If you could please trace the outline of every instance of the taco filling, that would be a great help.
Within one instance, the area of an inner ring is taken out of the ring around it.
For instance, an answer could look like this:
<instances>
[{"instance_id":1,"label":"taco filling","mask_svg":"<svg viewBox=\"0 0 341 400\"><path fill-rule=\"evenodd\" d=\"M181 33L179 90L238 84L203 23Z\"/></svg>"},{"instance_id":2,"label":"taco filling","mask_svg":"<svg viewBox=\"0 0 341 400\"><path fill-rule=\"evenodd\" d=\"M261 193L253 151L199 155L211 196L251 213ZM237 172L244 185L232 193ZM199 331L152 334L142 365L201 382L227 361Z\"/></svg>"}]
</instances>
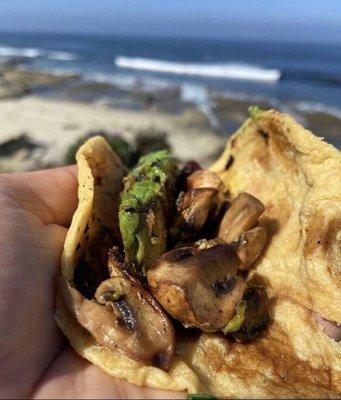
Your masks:
<instances>
[{"instance_id":1,"label":"taco filling","mask_svg":"<svg viewBox=\"0 0 341 400\"><path fill-rule=\"evenodd\" d=\"M88 140L77 152L79 176L79 203L66 238L58 281L57 322L77 352L112 376L126 379L137 385L209 393L222 397L329 397L339 392L340 293L339 288L339 201L340 186L335 183L340 158L336 151L285 116L274 111L253 115L229 141L220 159L207 170L192 160L181 166L166 149L142 156L129 171L103 138L95 137Z\"/></svg>"},{"instance_id":2,"label":"taco filling","mask_svg":"<svg viewBox=\"0 0 341 400\"><path fill-rule=\"evenodd\" d=\"M231 202L221 179L214 173L192 162L186 165L179 171L175 161L167 151L158 151L141 157L136 166L124 176L118 204L118 220L121 239L113 246L114 241L103 235L92 249L91 259L97 260L89 267L81 257L75 269L73 283L60 279L59 287L67 309L100 345L120 351L129 357L168 371L174 351L174 328L168 316L178 321L186 328L196 328L206 332L220 332L240 342L253 340L269 323L266 289L247 285L247 271L259 257L266 243L266 230L259 221L265 207L259 200L247 193L242 193Z\"/></svg>"},{"instance_id":3,"label":"taco filling","mask_svg":"<svg viewBox=\"0 0 341 400\"><path fill-rule=\"evenodd\" d=\"M258 221L264 210L264 206L259 200L246 193L241 193L234 201L230 202L222 181L218 175L191 162L177 173L175 161L165 152L159 152L143 157L124 180L124 189L120 196L119 217L125 260L125 268L143 282L147 281L148 288L167 313L187 328L198 328L205 332L222 332L226 334L233 333L237 341L251 340L268 325L269 319L266 291L262 288L248 288L243 270L248 270L261 254L266 242L266 230ZM250 289L256 293L252 301L243 299ZM195 166L195 171L189 169L190 165Z\"/></svg>"}]
</instances>

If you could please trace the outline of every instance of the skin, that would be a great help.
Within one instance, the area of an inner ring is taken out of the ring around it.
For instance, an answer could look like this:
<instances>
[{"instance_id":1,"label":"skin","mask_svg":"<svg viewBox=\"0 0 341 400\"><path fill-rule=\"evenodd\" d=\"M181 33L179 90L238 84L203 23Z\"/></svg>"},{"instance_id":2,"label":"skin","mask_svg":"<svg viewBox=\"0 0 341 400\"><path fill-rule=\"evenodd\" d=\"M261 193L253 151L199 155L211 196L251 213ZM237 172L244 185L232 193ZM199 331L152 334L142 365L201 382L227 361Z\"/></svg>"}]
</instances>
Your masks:
<instances>
[{"instance_id":1,"label":"skin","mask_svg":"<svg viewBox=\"0 0 341 400\"><path fill-rule=\"evenodd\" d=\"M0 175L0 352L0 398L183 398L185 393L164 391L138 387L121 380L110 377L97 367L78 356L67 343L54 321L55 294L54 277L58 271L62 249L66 233L77 204L77 182L75 166L57 169L20 174Z\"/></svg>"}]
</instances>

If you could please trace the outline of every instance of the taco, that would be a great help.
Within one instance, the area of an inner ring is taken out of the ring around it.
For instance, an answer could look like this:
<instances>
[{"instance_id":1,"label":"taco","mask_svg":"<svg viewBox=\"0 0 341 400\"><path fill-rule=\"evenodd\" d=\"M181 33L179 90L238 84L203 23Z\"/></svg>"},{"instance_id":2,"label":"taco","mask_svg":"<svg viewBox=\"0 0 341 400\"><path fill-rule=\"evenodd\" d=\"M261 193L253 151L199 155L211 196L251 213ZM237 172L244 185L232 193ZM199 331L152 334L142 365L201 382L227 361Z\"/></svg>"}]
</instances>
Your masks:
<instances>
[{"instance_id":1,"label":"taco","mask_svg":"<svg viewBox=\"0 0 341 400\"><path fill-rule=\"evenodd\" d=\"M57 322L76 352L111 375L142 386L211 394L219 397L242 398L336 398L341 396L341 351L340 347L341 299L340 259L341 223L341 157L336 149L300 126L288 116L272 110L255 112L230 139L222 156L206 171L193 161L180 168L165 150L143 156L132 170L128 171L102 137L89 139L76 153L79 172L79 204L66 238L59 277L56 316Z\"/></svg>"}]
</instances>

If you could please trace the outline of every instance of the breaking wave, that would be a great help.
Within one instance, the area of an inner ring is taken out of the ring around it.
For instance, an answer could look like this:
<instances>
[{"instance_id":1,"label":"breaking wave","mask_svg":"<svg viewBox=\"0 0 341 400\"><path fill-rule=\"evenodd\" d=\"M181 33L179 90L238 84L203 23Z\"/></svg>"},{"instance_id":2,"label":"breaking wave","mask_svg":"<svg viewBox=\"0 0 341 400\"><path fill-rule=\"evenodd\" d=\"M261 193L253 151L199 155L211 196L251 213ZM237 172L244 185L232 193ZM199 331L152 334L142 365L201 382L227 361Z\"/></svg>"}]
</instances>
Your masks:
<instances>
[{"instance_id":1,"label":"breaking wave","mask_svg":"<svg viewBox=\"0 0 341 400\"><path fill-rule=\"evenodd\" d=\"M20 57L35 58L41 56L43 51L41 49L37 48L20 48L5 46L0 46L0 56L5 57Z\"/></svg>"},{"instance_id":2,"label":"breaking wave","mask_svg":"<svg viewBox=\"0 0 341 400\"><path fill-rule=\"evenodd\" d=\"M250 64L229 63L219 64L209 64L191 63L173 62L154 59L117 56L114 61L116 66L120 68L124 68L174 74L199 76L213 78L220 78L242 80L250 80L268 82L275 82L279 80L281 76L281 71L277 69L268 69Z\"/></svg>"},{"instance_id":3,"label":"breaking wave","mask_svg":"<svg viewBox=\"0 0 341 400\"><path fill-rule=\"evenodd\" d=\"M17 47L13 47L2 45L0 45L0 57L7 57L5 58L18 57L31 58L44 57L48 58L52 60L63 61L68 61L76 59L78 57L74 54L69 52L61 51L45 50L40 48L32 47L21 48Z\"/></svg>"}]
</instances>

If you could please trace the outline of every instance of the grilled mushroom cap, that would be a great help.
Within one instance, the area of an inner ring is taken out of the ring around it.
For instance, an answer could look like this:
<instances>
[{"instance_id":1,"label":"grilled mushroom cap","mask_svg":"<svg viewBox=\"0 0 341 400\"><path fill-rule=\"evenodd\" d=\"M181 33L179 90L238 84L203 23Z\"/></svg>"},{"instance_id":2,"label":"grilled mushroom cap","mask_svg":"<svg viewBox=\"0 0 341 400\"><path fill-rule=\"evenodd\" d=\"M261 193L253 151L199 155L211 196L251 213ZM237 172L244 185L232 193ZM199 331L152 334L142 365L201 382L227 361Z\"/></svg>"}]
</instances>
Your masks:
<instances>
[{"instance_id":1,"label":"grilled mushroom cap","mask_svg":"<svg viewBox=\"0 0 341 400\"><path fill-rule=\"evenodd\" d=\"M184 226L186 231L195 232L200 231L203 227L208 217L216 207L217 203L217 196L218 192L216 189L206 188L200 188L196 189L191 189L186 192L181 194L177 201L177 209L179 213L179 217L176 224L180 227Z\"/></svg>"},{"instance_id":2,"label":"grilled mushroom cap","mask_svg":"<svg viewBox=\"0 0 341 400\"><path fill-rule=\"evenodd\" d=\"M230 208L226 212L220 224L218 235L218 237L224 240L228 243L231 243L238 240L239 236L246 231L254 227L258 221L259 218L265 209L264 205L259 200L247 193L243 192L234 200Z\"/></svg>"},{"instance_id":3,"label":"grilled mushroom cap","mask_svg":"<svg viewBox=\"0 0 341 400\"><path fill-rule=\"evenodd\" d=\"M191 174L187 179L187 185L188 189L210 188L214 189L219 190L223 187L223 183L220 177L214 173L208 170L198 170Z\"/></svg>"},{"instance_id":4,"label":"grilled mushroom cap","mask_svg":"<svg viewBox=\"0 0 341 400\"><path fill-rule=\"evenodd\" d=\"M219 244L202 251L192 247L186 247L173 250L163 255L152 267L147 274L148 283L153 294L169 314L180 321L186 327L196 327L207 332L217 331L224 327L234 314L236 305L242 298L245 288L245 280L235 275L241 262L231 246Z\"/></svg>"},{"instance_id":5,"label":"grilled mushroom cap","mask_svg":"<svg viewBox=\"0 0 341 400\"><path fill-rule=\"evenodd\" d=\"M207 221L219 208L221 201L220 191L223 186L223 182L217 175L210 171L206 170L198 170L191 174L187 179L187 192L181 192L176 202L178 215L175 221L173 229L171 231L172 236L185 240L191 239L194 236L202 229Z\"/></svg>"},{"instance_id":6,"label":"grilled mushroom cap","mask_svg":"<svg viewBox=\"0 0 341 400\"><path fill-rule=\"evenodd\" d=\"M94 338L98 344L123 353L130 358L140 361L148 365L156 366L165 370L169 369L173 357L175 340L173 326L153 297L140 287L124 277L116 276L105 281L96 289L95 300L90 301L80 294L77 289L63 278L59 277L59 288L64 302L67 308L77 320L81 326L87 330Z\"/></svg>"},{"instance_id":7,"label":"grilled mushroom cap","mask_svg":"<svg viewBox=\"0 0 341 400\"><path fill-rule=\"evenodd\" d=\"M258 219L265 210L264 206L258 199L247 193L243 192L236 198L230 207L226 212L220 224L218 233L218 237L228 243L232 244L236 251L242 262L240 269L248 269L256 260L260 255L267 241L267 233L265 227L258 223Z\"/></svg>"}]
</instances>

